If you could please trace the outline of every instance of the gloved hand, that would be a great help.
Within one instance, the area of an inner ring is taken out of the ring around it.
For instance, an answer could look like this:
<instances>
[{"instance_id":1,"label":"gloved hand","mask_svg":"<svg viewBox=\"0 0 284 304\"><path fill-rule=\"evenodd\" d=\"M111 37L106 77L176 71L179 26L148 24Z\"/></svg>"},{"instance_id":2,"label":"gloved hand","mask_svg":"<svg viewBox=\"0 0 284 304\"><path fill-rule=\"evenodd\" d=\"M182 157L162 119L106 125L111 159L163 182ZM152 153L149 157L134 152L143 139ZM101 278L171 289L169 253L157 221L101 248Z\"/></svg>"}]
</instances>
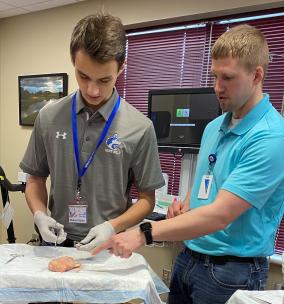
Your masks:
<instances>
[{"instance_id":1,"label":"gloved hand","mask_svg":"<svg viewBox=\"0 0 284 304\"><path fill-rule=\"evenodd\" d=\"M91 228L89 232L85 238L79 243L75 247L79 250L90 251L96 247L97 246L110 239L113 234L114 236L115 232L115 231L111 223L107 221L103 223L95 226L96 227Z\"/></svg>"},{"instance_id":2,"label":"gloved hand","mask_svg":"<svg viewBox=\"0 0 284 304\"><path fill-rule=\"evenodd\" d=\"M41 236L44 241L59 244L66 240L67 235L64 231L64 226L56 221L56 220L41 211L36 211L34 215L34 222L35 224L38 228Z\"/></svg>"}]
</instances>

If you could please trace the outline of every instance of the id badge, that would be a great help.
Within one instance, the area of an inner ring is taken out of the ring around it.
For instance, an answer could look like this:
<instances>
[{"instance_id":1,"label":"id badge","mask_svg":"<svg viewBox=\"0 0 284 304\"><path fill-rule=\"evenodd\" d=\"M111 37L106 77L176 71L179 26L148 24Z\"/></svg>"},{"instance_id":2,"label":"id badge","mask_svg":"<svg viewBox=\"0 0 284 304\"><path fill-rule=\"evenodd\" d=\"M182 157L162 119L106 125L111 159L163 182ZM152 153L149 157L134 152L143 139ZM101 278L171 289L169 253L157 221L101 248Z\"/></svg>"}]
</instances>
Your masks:
<instances>
[{"instance_id":1,"label":"id badge","mask_svg":"<svg viewBox=\"0 0 284 304\"><path fill-rule=\"evenodd\" d=\"M213 175L203 175L201 181L198 196L199 199L208 199L210 194L211 188L213 177Z\"/></svg>"},{"instance_id":2,"label":"id badge","mask_svg":"<svg viewBox=\"0 0 284 304\"><path fill-rule=\"evenodd\" d=\"M77 195L76 196L72 204L69 204L68 209L69 207L69 223L73 223L86 224L87 222L87 209L88 205L86 201L82 200L82 197L81 197Z\"/></svg>"}]
</instances>

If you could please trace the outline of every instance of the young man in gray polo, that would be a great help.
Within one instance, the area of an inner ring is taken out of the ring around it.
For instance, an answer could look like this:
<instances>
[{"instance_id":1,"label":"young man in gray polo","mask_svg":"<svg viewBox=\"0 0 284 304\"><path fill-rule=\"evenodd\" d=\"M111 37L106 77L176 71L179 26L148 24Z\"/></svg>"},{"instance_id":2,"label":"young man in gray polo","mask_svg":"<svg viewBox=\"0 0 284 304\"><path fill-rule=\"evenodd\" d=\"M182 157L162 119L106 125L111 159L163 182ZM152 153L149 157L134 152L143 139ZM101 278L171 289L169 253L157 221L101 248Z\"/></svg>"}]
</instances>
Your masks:
<instances>
[{"instance_id":1,"label":"young man in gray polo","mask_svg":"<svg viewBox=\"0 0 284 304\"><path fill-rule=\"evenodd\" d=\"M73 30L70 47L70 51L79 90L60 100L44 107L38 114L28 146L20 166L22 170L30 175L27 182L25 194L29 207L34 215L34 222L39 231L44 243L59 243L65 246L74 246L74 242L80 242L79 249L90 250L102 242L108 240L112 235L138 223L152 212L155 200L154 191L165 184L161 172L155 134L151 121L119 96L115 88L116 80L123 70L125 59L126 36L121 21L111 15L99 13L100 14L88 16L79 21ZM138 190L138 201L133 206L129 195L130 186L134 183ZM49 199L47 191L46 180L49 175L51 180Z\"/></svg>"}]
</instances>

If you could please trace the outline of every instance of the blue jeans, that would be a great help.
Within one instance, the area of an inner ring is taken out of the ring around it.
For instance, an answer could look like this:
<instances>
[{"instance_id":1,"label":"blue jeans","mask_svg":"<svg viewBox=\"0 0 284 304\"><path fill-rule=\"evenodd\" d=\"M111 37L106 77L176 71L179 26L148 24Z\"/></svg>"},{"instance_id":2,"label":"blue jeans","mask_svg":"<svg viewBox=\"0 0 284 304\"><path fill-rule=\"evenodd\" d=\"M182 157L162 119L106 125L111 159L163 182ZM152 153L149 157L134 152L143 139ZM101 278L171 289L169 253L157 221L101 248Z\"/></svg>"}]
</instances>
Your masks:
<instances>
[{"instance_id":1,"label":"blue jeans","mask_svg":"<svg viewBox=\"0 0 284 304\"><path fill-rule=\"evenodd\" d=\"M191 256L188 249L183 249L178 256L175 263L171 279L170 292L168 300L168 304L224 304L237 289L252 290L263 290L267 280L269 266L267 258L256 258L251 262L246 263L236 262L227 262L223 264L215 264L210 262L209 258L199 259Z\"/></svg>"}]
</instances>

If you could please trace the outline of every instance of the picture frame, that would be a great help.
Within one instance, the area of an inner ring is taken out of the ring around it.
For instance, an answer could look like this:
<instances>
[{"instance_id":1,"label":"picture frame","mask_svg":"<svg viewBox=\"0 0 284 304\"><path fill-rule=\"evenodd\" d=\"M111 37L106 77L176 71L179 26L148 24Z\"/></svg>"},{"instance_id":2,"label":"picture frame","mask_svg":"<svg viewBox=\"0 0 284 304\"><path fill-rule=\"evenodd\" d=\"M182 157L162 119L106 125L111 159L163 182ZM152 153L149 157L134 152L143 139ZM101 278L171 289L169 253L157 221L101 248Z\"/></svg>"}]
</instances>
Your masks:
<instances>
[{"instance_id":1,"label":"picture frame","mask_svg":"<svg viewBox=\"0 0 284 304\"><path fill-rule=\"evenodd\" d=\"M23 126L33 126L36 118L41 108L45 106L48 103L59 99L67 95L68 87L68 77L67 73L53 73L51 74L46 74L30 75L18 76L19 98L19 124Z\"/></svg>"}]
</instances>

